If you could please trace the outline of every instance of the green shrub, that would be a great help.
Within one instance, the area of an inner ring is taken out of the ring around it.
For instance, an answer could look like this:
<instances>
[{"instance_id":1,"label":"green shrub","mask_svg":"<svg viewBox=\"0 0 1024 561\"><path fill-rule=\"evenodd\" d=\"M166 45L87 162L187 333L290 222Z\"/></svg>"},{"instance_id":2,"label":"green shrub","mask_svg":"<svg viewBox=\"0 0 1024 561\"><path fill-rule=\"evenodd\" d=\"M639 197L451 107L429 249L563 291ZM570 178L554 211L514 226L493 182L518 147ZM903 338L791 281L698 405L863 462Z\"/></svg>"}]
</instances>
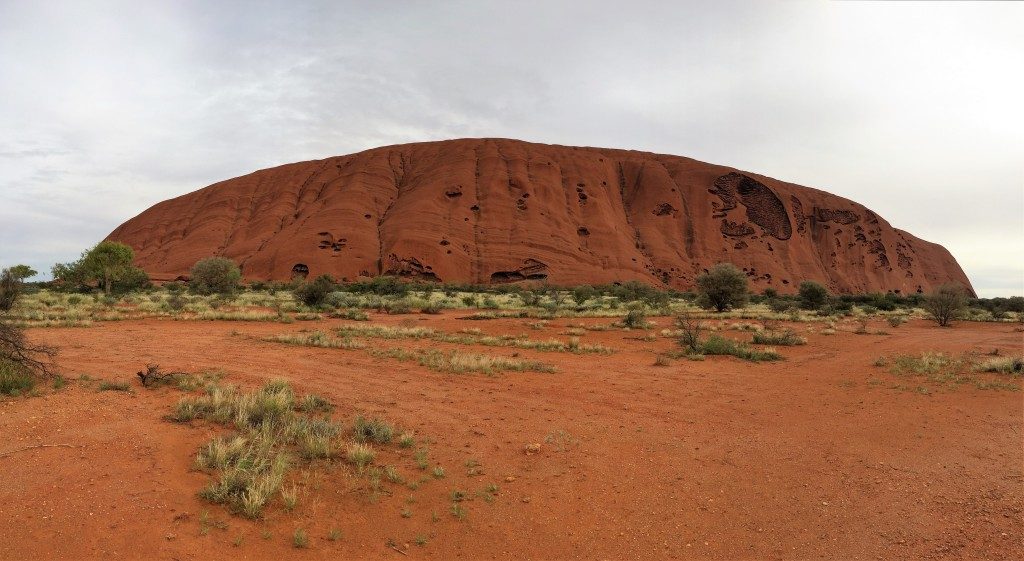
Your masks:
<instances>
[{"instance_id":1,"label":"green shrub","mask_svg":"<svg viewBox=\"0 0 1024 561\"><path fill-rule=\"evenodd\" d=\"M589 300L597 295L597 292L595 288L589 285L581 285L574 288L572 292L573 298L577 304L581 306Z\"/></svg>"},{"instance_id":2,"label":"green shrub","mask_svg":"<svg viewBox=\"0 0 1024 561\"><path fill-rule=\"evenodd\" d=\"M411 311L411 306L404 300L397 301L384 303L383 310L390 315L394 315L409 314Z\"/></svg>"},{"instance_id":3,"label":"green shrub","mask_svg":"<svg viewBox=\"0 0 1024 561\"><path fill-rule=\"evenodd\" d=\"M702 307L715 310L720 312L733 308L741 307L747 301L747 282L746 275L734 265L727 263L718 263L707 272L698 276L696 282L699 293L698 302Z\"/></svg>"},{"instance_id":4,"label":"green shrub","mask_svg":"<svg viewBox=\"0 0 1024 561\"><path fill-rule=\"evenodd\" d=\"M621 321L622 327L633 329L644 329L649 325L647 321L645 312L641 309L633 309L628 311Z\"/></svg>"},{"instance_id":5,"label":"green shrub","mask_svg":"<svg viewBox=\"0 0 1024 561\"><path fill-rule=\"evenodd\" d=\"M321 275L310 282L304 282L294 289L293 293L297 300L308 306L315 307L319 307L323 306L334 289L335 285L334 279L328 275Z\"/></svg>"},{"instance_id":6,"label":"green shrub","mask_svg":"<svg viewBox=\"0 0 1024 561\"><path fill-rule=\"evenodd\" d=\"M242 275L239 268L232 260L221 257L211 257L200 260L192 267L189 285L190 290L199 294L232 294L237 288Z\"/></svg>"},{"instance_id":7,"label":"green shrub","mask_svg":"<svg viewBox=\"0 0 1024 561\"><path fill-rule=\"evenodd\" d=\"M799 284L798 294L801 308L812 310L821 308L828 301L828 290L822 285L814 281L804 281Z\"/></svg>"},{"instance_id":8,"label":"green shrub","mask_svg":"<svg viewBox=\"0 0 1024 561\"><path fill-rule=\"evenodd\" d=\"M889 325L894 328L899 326L907 321L905 317L901 316L897 316L889 316L886 318Z\"/></svg>"},{"instance_id":9,"label":"green shrub","mask_svg":"<svg viewBox=\"0 0 1024 561\"><path fill-rule=\"evenodd\" d=\"M775 297L766 301L768 306L774 313L786 313L796 308L796 304L791 300L782 298Z\"/></svg>"},{"instance_id":10,"label":"green shrub","mask_svg":"<svg viewBox=\"0 0 1024 561\"><path fill-rule=\"evenodd\" d=\"M166 300L167 307L175 311L179 311L183 309L187 303L187 301L180 292L172 292L170 296Z\"/></svg>"},{"instance_id":11,"label":"green shrub","mask_svg":"<svg viewBox=\"0 0 1024 561\"><path fill-rule=\"evenodd\" d=\"M404 296L408 294L409 286L396 277L392 276L380 276L367 281L362 281L349 284L346 288L351 292L376 294L382 296Z\"/></svg>"},{"instance_id":12,"label":"green shrub","mask_svg":"<svg viewBox=\"0 0 1024 561\"><path fill-rule=\"evenodd\" d=\"M524 306L531 307L537 306L541 300L541 296L534 291L530 290L525 290L518 295L522 301ZM466 305L473 305L475 298L474 301Z\"/></svg>"},{"instance_id":13,"label":"green shrub","mask_svg":"<svg viewBox=\"0 0 1024 561\"><path fill-rule=\"evenodd\" d=\"M111 291L117 294L125 294L135 291L141 291L150 288L152 284L148 275L144 270L131 266L125 268L112 282Z\"/></svg>"}]
</instances>

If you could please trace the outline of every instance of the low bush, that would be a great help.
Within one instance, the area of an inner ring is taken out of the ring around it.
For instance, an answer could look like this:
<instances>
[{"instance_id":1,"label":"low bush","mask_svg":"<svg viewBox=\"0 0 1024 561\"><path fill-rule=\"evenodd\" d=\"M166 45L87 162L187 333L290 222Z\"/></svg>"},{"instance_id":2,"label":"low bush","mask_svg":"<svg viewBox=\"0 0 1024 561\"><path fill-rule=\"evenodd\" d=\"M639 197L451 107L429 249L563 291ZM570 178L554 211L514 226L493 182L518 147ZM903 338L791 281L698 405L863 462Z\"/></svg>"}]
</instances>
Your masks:
<instances>
[{"instance_id":1,"label":"low bush","mask_svg":"<svg viewBox=\"0 0 1024 561\"><path fill-rule=\"evenodd\" d=\"M649 323L646 318L646 314L642 309L637 308L629 310L620 322L620 325L625 328L634 329L643 329L649 326Z\"/></svg>"},{"instance_id":2,"label":"low bush","mask_svg":"<svg viewBox=\"0 0 1024 561\"><path fill-rule=\"evenodd\" d=\"M927 297L924 303L924 308L931 318L941 327L949 326L953 321L957 319L964 313L967 304L966 291L959 284L948 284L939 287Z\"/></svg>"},{"instance_id":3,"label":"low bush","mask_svg":"<svg viewBox=\"0 0 1024 561\"><path fill-rule=\"evenodd\" d=\"M380 444L386 444L390 443L395 434L395 430L393 426L385 421L375 418L367 419L360 415L355 419L353 427L353 433L354 439L358 442L372 442Z\"/></svg>"},{"instance_id":4,"label":"low bush","mask_svg":"<svg viewBox=\"0 0 1024 561\"><path fill-rule=\"evenodd\" d=\"M701 344L700 353L706 355L728 355L750 361L770 361L781 360L781 355L773 349L769 348L761 350L740 342L717 335L713 335Z\"/></svg>"},{"instance_id":5,"label":"low bush","mask_svg":"<svg viewBox=\"0 0 1024 561\"><path fill-rule=\"evenodd\" d=\"M804 281L800 283L798 291L801 308L811 310L818 309L828 302L828 290L822 285L814 281Z\"/></svg>"},{"instance_id":6,"label":"low bush","mask_svg":"<svg viewBox=\"0 0 1024 561\"><path fill-rule=\"evenodd\" d=\"M312 281L303 283L294 289L293 293L296 299L306 305L312 307L322 307L327 303L328 297L333 291L335 287L335 281L328 275L321 275Z\"/></svg>"},{"instance_id":7,"label":"low bush","mask_svg":"<svg viewBox=\"0 0 1024 561\"><path fill-rule=\"evenodd\" d=\"M242 275L239 268L232 260L221 257L210 257L199 261L191 268L189 283L189 290L199 294L232 294L237 288Z\"/></svg>"},{"instance_id":8,"label":"low bush","mask_svg":"<svg viewBox=\"0 0 1024 561\"><path fill-rule=\"evenodd\" d=\"M36 383L36 378L32 372L11 360L0 358L0 395L17 396L25 394L32 391Z\"/></svg>"},{"instance_id":9,"label":"low bush","mask_svg":"<svg viewBox=\"0 0 1024 561\"><path fill-rule=\"evenodd\" d=\"M898 327L907 321L905 317L901 316L897 316L893 315L894 316L889 316L885 319L889 325L894 328Z\"/></svg>"}]
</instances>

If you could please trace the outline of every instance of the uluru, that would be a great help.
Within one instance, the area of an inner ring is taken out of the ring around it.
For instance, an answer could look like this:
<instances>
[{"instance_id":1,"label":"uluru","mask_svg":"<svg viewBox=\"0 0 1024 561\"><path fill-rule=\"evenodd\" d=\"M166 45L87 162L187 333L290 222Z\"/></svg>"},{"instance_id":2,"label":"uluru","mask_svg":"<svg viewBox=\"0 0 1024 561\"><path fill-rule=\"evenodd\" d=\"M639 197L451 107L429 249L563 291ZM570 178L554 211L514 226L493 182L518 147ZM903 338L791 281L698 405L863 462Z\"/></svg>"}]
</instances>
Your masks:
<instances>
[{"instance_id":1,"label":"uluru","mask_svg":"<svg viewBox=\"0 0 1024 561\"><path fill-rule=\"evenodd\" d=\"M460 284L544 281L556 285L598 284L636 280L663 287L690 289L696 276L717 262L731 262L743 270L754 288L792 292L802 280L816 280L838 293L891 292L904 294L926 292L951 281L973 290L961 267L946 249L893 227L879 215L857 203L823 191L684 157L616 149L546 145L506 139L460 139L380 147L349 155L283 165L224 181L156 205L115 229L108 238L134 247L138 265L159 281L185 277L197 259L222 255L237 262L248 279L288 280L296 276L328 274L342 281L385 274Z\"/></svg>"}]
</instances>

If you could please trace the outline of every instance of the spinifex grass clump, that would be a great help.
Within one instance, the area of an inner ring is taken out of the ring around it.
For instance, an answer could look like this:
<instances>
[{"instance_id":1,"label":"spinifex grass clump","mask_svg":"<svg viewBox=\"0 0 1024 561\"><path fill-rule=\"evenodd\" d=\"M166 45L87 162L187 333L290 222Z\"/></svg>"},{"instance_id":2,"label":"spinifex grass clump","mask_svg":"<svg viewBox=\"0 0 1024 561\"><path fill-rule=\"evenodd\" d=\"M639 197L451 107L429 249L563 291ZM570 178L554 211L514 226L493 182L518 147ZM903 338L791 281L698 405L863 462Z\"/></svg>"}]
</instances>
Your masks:
<instances>
[{"instance_id":1,"label":"spinifex grass clump","mask_svg":"<svg viewBox=\"0 0 1024 561\"><path fill-rule=\"evenodd\" d=\"M386 358L391 358L403 361L417 361L420 365L439 372L458 373L466 373L477 372L491 375L503 371L529 371L550 373L556 371L552 365L538 361L499 357L455 351L445 352L433 349L412 351L396 348L390 349L371 349L370 354L377 357Z\"/></svg>"},{"instance_id":2,"label":"spinifex grass clump","mask_svg":"<svg viewBox=\"0 0 1024 561\"><path fill-rule=\"evenodd\" d=\"M753 334L752 342L755 344L762 344L788 346L803 345L807 342L805 338L799 336L792 330L787 329L782 331L760 331Z\"/></svg>"},{"instance_id":3,"label":"spinifex grass clump","mask_svg":"<svg viewBox=\"0 0 1024 561\"><path fill-rule=\"evenodd\" d=\"M943 385L949 388L954 388L960 385L973 383L978 389L996 389L1014 391L1020 391L1020 384L1002 379L984 379L977 377L978 373L1006 374L1017 377L1024 375L1024 359L1009 357L992 358L973 365L969 354L957 357L935 352L925 352L919 355L897 355L887 360L881 358L875 362L876 366L889 366L890 372L900 377L920 377L930 382Z\"/></svg>"},{"instance_id":4,"label":"spinifex grass clump","mask_svg":"<svg viewBox=\"0 0 1024 561\"><path fill-rule=\"evenodd\" d=\"M275 381L254 392L242 393L232 387L211 386L204 395L182 398L169 418L181 422L202 419L222 425L232 425L238 432L233 436L216 438L201 449L196 458L196 464L199 468L218 472L219 478L201 491L200 496L212 502L225 505L232 511L251 518L259 517L267 503L280 488L289 466L296 457L307 459L331 458L337 455L339 447L336 441L341 431L339 426L327 419L312 417L300 411L321 411L325 402L318 398L298 399L290 386L285 382Z\"/></svg>"},{"instance_id":5,"label":"spinifex grass clump","mask_svg":"<svg viewBox=\"0 0 1024 561\"><path fill-rule=\"evenodd\" d=\"M964 368L966 361L961 358L956 358L942 353L926 352L919 355L899 355L892 357L890 371L897 375L917 375L926 376L933 381L940 382L955 382L958 374Z\"/></svg>"},{"instance_id":6,"label":"spinifex grass clump","mask_svg":"<svg viewBox=\"0 0 1024 561\"><path fill-rule=\"evenodd\" d=\"M1024 357L1000 357L988 359L975 366L975 370L981 372L988 372L1006 374L1010 374L1020 376L1024 375Z\"/></svg>"},{"instance_id":7,"label":"spinifex grass clump","mask_svg":"<svg viewBox=\"0 0 1024 561\"><path fill-rule=\"evenodd\" d=\"M431 339L439 342L466 345L477 345L501 347L511 347L549 352L569 352L577 354L591 353L596 354L612 354L613 349L600 345L592 344L583 344L577 339L570 339L566 342L554 339L544 340L531 340L524 335L511 335L487 336L476 330L463 330L458 333L448 333L423 327L393 327L377 325L357 326L346 325L335 330L338 335L345 338L355 336L388 339ZM279 336L271 340L290 343Z\"/></svg>"},{"instance_id":8,"label":"spinifex grass clump","mask_svg":"<svg viewBox=\"0 0 1024 561\"><path fill-rule=\"evenodd\" d=\"M713 335L701 344L701 352L706 355L729 355L749 361L770 361L781 360L781 355L772 348L758 349L743 343L717 335Z\"/></svg>"},{"instance_id":9,"label":"spinifex grass clump","mask_svg":"<svg viewBox=\"0 0 1024 561\"><path fill-rule=\"evenodd\" d=\"M391 442L395 433L394 427L389 423L383 420L375 418L367 419L360 415L356 418L353 428L353 435L355 440L360 443L367 442L371 442L381 444L387 444Z\"/></svg>"},{"instance_id":10,"label":"spinifex grass clump","mask_svg":"<svg viewBox=\"0 0 1024 561\"><path fill-rule=\"evenodd\" d=\"M315 332L292 334L283 334L266 337L263 340L295 345L320 347L325 348L357 349L362 348L366 345L360 341L349 338L351 337L333 338L321 331L313 331Z\"/></svg>"},{"instance_id":11,"label":"spinifex grass clump","mask_svg":"<svg viewBox=\"0 0 1024 561\"><path fill-rule=\"evenodd\" d=\"M12 361L0 357L0 395L5 395L16 396L31 392L35 385L36 379L28 369Z\"/></svg>"},{"instance_id":12,"label":"spinifex grass clump","mask_svg":"<svg viewBox=\"0 0 1024 561\"><path fill-rule=\"evenodd\" d=\"M626 314L618 324L623 328L634 329L645 329L653 325L647 321L646 314L641 308L635 308L628 311Z\"/></svg>"}]
</instances>

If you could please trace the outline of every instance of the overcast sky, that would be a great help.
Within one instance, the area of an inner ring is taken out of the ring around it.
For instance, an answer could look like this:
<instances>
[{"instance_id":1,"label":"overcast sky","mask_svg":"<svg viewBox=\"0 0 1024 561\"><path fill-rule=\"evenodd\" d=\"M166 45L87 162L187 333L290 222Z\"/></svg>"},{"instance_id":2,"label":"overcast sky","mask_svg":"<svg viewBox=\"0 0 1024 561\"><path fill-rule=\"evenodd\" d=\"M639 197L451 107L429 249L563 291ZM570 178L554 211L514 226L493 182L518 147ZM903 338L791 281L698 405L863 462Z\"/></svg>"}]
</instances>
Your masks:
<instances>
[{"instance_id":1,"label":"overcast sky","mask_svg":"<svg viewBox=\"0 0 1024 561\"><path fill-rule=\"evenodd\" d=\"M692 157L826 190L867 205L895 226L950 249L983 297L1024 293L1024 3L741 2L360 2L46 2L0 0L0 267L25 262L42 271L70 259L152 204L249 171L294 161L346 154L385 144L464 137L507 137L539 142L638 149Z\"/></svg>"}]
</instances>

